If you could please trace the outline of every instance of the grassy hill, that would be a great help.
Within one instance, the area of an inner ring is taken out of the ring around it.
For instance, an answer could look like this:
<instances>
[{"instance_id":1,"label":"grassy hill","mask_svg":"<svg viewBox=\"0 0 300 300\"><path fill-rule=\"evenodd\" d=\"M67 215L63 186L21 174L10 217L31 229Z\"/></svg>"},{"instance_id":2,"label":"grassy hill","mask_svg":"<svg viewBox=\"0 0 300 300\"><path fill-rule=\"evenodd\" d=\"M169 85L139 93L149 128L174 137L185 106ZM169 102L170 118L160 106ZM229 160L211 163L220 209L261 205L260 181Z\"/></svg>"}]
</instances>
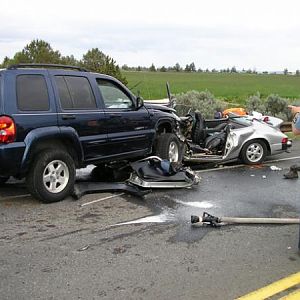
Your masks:
<instances>
[{"instance_id":1,"label":"grassy hill","mask_svg":"<svg viewBox=\"0 0 300 300\"><path fill-rule=\"evenodd\" d=\"M223 99L229 102L238 103L244 103L248 96L252 95L258 91L265 97L272 93L278 94L282 97L293 99L300 99L300 76L284 75L249 74L211 73L159 72L122 72L128 80L128 86L136 94L139 89L141 96L145 99L157 99L166 98L166 82L169 81L172 94L175 94L192 90L196 90L201 91L206 89L213 93L217 98Z\"/></svg>"}]
</instances>

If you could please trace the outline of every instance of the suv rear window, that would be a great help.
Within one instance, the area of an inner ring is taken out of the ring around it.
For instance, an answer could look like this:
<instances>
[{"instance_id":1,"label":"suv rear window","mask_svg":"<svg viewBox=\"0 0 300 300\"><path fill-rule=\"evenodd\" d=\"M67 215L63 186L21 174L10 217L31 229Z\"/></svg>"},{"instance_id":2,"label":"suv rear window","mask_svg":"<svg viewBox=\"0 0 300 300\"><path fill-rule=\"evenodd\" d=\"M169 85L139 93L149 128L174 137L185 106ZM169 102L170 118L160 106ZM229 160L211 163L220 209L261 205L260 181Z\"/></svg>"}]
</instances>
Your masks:
<instances>
[{"instance_id":1,"label":"suv rear window","mask_svg":"<svg viewBox=\"0 0 300 300\"><path fill-rule=\"evenodd\" d=\"M96 108L96 103L94 95L93 95L91 87L87 78L83 77L73 76L55 76L56 84L57 84L61 107L66 110L71 109L91 109Z\"/></svg>"},{"instance_id":2,"label":"suv rear window","mask_svg":"<svg viewBox=\"0 0 300 300\"><path fill-rule=\"evenodd\" d=\"M18 108L22 111L49 111L49 99L47 87L45 79L42 75L19 75L16 80L17 90L17 100Z\"/></svg>"}]
</instances>

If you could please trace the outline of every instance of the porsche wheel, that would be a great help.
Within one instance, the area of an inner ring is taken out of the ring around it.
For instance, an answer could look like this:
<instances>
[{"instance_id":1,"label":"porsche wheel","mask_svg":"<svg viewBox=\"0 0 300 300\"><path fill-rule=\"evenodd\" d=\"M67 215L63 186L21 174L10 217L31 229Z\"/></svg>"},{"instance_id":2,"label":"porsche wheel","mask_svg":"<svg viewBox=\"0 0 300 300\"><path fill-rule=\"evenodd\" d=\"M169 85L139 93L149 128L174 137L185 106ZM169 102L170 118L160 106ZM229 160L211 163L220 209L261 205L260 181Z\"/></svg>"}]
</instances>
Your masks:
<instances>
[{"instance_id":1,"label":"porsche wheel","mask_svg":"<svg viewBox=\"0 0 300 300\"><path fill-rule=\"evenodd\" d=\"M259 164L263 162L267 154L267 147L265 142L260 140L253 140L248 142L247 142L243 147L241 151L241 158L245 164L250 164L248 165L255 164Z\"/></svg>"}]
</instances>

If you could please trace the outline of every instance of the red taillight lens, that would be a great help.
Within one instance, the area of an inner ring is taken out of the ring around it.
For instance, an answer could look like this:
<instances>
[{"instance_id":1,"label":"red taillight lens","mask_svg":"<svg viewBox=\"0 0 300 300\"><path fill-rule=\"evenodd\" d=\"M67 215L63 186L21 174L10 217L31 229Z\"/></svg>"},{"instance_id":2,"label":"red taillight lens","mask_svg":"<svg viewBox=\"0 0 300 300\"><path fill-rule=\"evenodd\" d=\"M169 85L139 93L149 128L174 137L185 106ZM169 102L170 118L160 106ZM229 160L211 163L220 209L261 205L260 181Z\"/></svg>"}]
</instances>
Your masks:
<instances>
[{"instance_id":1,"label":"red taillight lens","mask_svg":"<svg viewBox=\"0 0 300 300\"><path fill-rule=\"evenodd\" d=\"M287 144L288 142L288 138L286 137L287 138L282 138L282 144Z\"/></svg>"},{"instance_id":2,"label":"red taillight lens","mask_svg":"<svg viewBox=\"0 0 300 300\"><path fill-rule=\"evenodd\" d=\"M14 121L9 117L5 116L0 116L0 143L10 143L14 141L15 140L16 132Z\"/></svg>"},{"instance_id":3,"label":"red taillight lens","mask_svg":"<svg viewBox=\"0 0 300 300\"><path fill-rule=\"evenodd\" d=\"M264 117L263 121L265 122L269 122L269 117L267 116L265 117Z\"/></svg>"}]
</instances>

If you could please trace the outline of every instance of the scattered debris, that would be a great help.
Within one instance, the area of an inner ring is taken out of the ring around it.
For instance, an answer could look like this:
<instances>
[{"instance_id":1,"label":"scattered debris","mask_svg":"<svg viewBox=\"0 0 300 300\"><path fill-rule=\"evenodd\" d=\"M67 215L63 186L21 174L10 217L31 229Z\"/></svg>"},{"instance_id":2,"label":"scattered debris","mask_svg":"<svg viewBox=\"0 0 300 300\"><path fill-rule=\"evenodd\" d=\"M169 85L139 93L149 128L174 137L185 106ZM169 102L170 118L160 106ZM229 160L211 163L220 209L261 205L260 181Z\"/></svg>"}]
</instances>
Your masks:
<instances>
[{"instance_id":1,"label":"scattered debris","mask_svg":"<svg viewBox=\"0 0 300 300\"><path fill-rule=\"evenodd\" d=\"M77 250L77 251L81 251L79 252L84 251L88 249L89 249L90 246L88 245L85 246Z\"/></svg>"},{"instance_id":2,"label":"scattered debris","mask_svg":"<svg viewBox=\"0 0 300 300\"><path fill-rule=\"evenodd\" d=\"M269 167L271 168L270 169L273 171L280 171L283 169L274 165L273 165Z\"/></svg>"},{"instance_id":3,"label":"scattered debris","mask_svg":"<svg viewBox=\"0 0 300 300\"><path fill-rule=\"evenodd\" d=\"M104 192L115 192L120 191L128 193L135 196L142 197L152 191L151 188L189 188L199 183L200 177L188 167L184 167L180 165L172 163L167 160L163 160L155 155L147 158L137 161L122 167L122 182L79 182L74 186L73 196L76 200L80 199L83 195L88 194ZM112 178L105 178L106 180L113 179L117 181L119 178L114 175L120 168L117 170L111 169ZM94 172L97 168L97 172L93 173L101 173L98 167L93 169Z\"/></svg>"},{"instance_id":4,"label":"scattered debris","mask_svg":"<svg viewBox=\"0 0 300 300\"><path fill-rule=\"evenodd\" d=\"M249 175L252 177L255 177L255 175L253 174Z\"/></svg>"},{"instance_id":5,"label":"scattered debris","mask_svg":"<svg viewBox=\"0 0 300 300\"><path fill-rule=\"evenodd\" d=\"M268 177L266 175L262 175L262 178L265 179Z\"/></svg>"}]
</instances>

